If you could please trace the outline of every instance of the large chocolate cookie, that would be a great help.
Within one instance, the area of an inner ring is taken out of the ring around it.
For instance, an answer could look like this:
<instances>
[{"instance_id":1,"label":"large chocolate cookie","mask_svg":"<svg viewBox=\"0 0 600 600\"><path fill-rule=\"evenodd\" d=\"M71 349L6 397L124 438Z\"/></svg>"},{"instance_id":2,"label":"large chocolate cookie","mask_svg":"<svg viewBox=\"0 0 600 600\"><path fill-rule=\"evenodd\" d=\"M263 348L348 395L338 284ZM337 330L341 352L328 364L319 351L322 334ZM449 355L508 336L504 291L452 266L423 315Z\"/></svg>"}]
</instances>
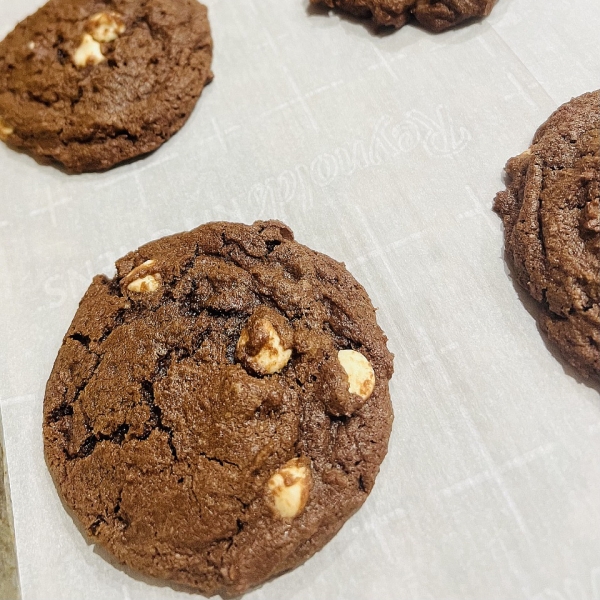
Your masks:
<instances>
[{"instance_id":1,"label":"large chocolate cookie","mask_svg":"<svg viewBox=\"0 0 600 600\"><path fill-rule=\"evenodd\" d=\"M147 244L119 260L113 280L97 275L83 299L63 343L47 386L44 408L44 438L47 463L63 497L94 541L101 543L121 561L148 574L193 586L206 593L239 593L301 563L319 550L363 503L372 488L386 449L393 420L388 385L393 369L392 358L366 292L339 263L294 241L292 231L280 222L270 221L251 225L213 223Z\"/></svg>"},{"instance_id":2,"label":"large chocolate cookie","mask_svg":"<svg viewBox=\"0 0 600 600\"><path fill-rule=\"evenodd\" d=\"M524 153L508 161L506 168L508 181L507 190L497 195L494 207L504 220L506 254L513 264L517 279L541 305L540 324L568 361L584 376L600 376L600 90L579 97L560 107L536 133L532 146Z\"/></svg>"},{"instance_id":3,"label":"large chocolate cookie","mask_svg":"<svg viewBox=\"0 0 600 600\"><path fill-rule=\"evenodd\" d=\"M206 8L195 0L51 0L33 15L24 20L0 44L0 138L15 148L29 153L42 162L59 162L70 172L98 171L156 149L180 129L190 115L203 88L211 78L212 44Z\"/></svg>"},{"instance_id":4,"label":"large chocolate cookie","mask_svg":"<svg viewBox=\"0 0 600 600\"><path fill-rule=\"evenodd\" d=\"M433 32L439 32L459 24L468 19L482 17L489 15L497 0L310 0L313 5L325 5L331 8L339 8L360 17L370 18L378 25L400 28L414 17L424 27Z\"/></svg>"}]
</instances>

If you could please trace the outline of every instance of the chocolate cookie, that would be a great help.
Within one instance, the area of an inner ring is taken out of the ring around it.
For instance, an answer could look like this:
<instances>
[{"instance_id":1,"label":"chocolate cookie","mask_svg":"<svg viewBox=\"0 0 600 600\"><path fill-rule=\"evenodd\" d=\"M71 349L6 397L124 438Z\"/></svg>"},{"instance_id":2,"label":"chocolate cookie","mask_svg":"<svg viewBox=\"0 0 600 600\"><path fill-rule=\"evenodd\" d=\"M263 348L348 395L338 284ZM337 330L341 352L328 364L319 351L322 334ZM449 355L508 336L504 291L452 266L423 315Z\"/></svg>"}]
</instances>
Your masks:
<instances>
[{"instance_id":1,"label":"chocolate cookie","mask_svg":"<svg viewBox=\"0 0 600 600\"><path fill-rule=\"evenodd\" d=\"M540 325L568 361L584 376L600 376L600 90L574 99L559 108L537 132L532 145L526 152L508 161L506 168L508 182L507 189L496 196L494 208L502 217L504 223L506 252L519 282L541 304Z\"/></svg>"},{"instance_id":2,"label":"chocolate cookie","mask_svg":"<svg viewBox=\"0 0 600 600\"><path fill-rule=\"evenodd\" d=\"M324 5L330 8L338 8L360 17L370 18L378 25L400 28L414 17L424 27L433 32L439 32L459 24L468 19L488 16L498 0L310 0L313 5Z\"/></svg>"},{"instance_id":3,"label":"chocolate cookie","mask_svg":"<svg viewBox=\"0 0 600 600\"><path fill-rule=\"evenodd\" d=\"M207 593L238 594L302 562L319 550L366 500L385 455L393 417L388 388L394 365L368 296L343 265L294 241L292 230L278 221L252 224L213 223L150 243L117 261L116 277L97 276L85 295L60 350L46 389L43 427L47 464L63 497L90 536L126 564L145 573L189 585Z\"/></svg>"},{"instance_id":4,"label":"chocolate cookie","mask_svg":"<svg viewBox=\"0 0 600 600\"><path fill-rule=\"evenodd\" d=\"M191 113L203 88L211 79L212 43L206 8L195 0L51 0L34 14L23 21L0 44L0 138L16 149L29 153L41 162L59 162L72 173L105 170L123 161L155 150L181 128Z\"/></svg>"}]
</instances>

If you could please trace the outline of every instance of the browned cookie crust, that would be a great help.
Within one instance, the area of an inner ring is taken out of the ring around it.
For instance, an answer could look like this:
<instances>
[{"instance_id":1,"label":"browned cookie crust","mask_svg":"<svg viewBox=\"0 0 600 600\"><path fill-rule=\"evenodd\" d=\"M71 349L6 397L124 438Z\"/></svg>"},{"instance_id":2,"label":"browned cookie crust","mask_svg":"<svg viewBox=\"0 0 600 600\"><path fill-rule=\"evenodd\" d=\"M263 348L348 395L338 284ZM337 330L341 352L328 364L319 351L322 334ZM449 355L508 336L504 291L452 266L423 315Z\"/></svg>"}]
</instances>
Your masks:
<instances>
[{"instance_id":1,"label":"browned cookie crust","mask_svg":"<svg viewBox=\"0 0 600 600\"><path fill-rule=\"evenodd\" d=\"M44 435L46 460L62 496L95 542L101 543L121 561L144 573L194 586L205 593L239 593L301 563L319 550L366 500L385 455L393 417L388 388L394 365L368 295L341 264L294 241L292 231L277 220L252 224L213 223L147 244L118 261L114 279L97 276L85 295L64 341L47 386L44 407ZM343 367L354 359L354 368Z\"/></svg>"},{"instance_id":2,"label":"browned cookie crust","mask_svg":"<svg viewBox=\"0 0 600 600\"><path fill-rule=\"evenodd\" d=\"M212 44L206 8L195 0L50 0L47 4L22 22L0 44L0 138L13 147L31 154L41 162L59 162L72 173L103 170L123 161L155 150L181 128L191 113L203 88L211 79Z\"/></svg>"},{"instance_id":3,"label":"browned cookie crust","mask_svg":"<svg viewBox=\"0 0 600 600\"><path fill-rule=\"evenodd\" d=\"M468 19L482 17L489 15L497 0L310 0L313 5L325 5L331 8L339 8L360 17L370 18L378 25L400 28L414 17L424 27L433 32L439 32L459 24Z\"/></svg>"},{"instance_id":4,"label":"browned cookie crust","mask_svg":"<svg viewBox=\"0 0 600 600\"><path fill-rule=\"evenodd\" d=\"M506 168L508 180L507 190L496 195L494 209L503 217L506 253L513 264L518 281L541 305L540 325L570 363L584 376L600 376L600 90L576 98L559 108L537 132L532 146L524 153L508 161Z\"/></svg>"}]
</instances>

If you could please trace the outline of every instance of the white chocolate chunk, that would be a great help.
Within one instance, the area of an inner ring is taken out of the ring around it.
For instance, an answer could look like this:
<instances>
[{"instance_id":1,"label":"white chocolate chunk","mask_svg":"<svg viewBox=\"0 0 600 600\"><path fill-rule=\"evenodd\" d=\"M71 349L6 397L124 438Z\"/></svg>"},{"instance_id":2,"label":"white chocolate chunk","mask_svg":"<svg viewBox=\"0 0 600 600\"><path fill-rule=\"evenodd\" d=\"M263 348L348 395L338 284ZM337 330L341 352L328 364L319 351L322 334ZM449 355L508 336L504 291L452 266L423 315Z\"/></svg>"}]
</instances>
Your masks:
<instances>
[{"instance_id":1,"label":"white chocolate chunk","mask_svg":"<svg viewBox=\"0 0 600 600\"><path fill-rule=\"evenodd\" d=\"M349 388L349 392L357 395L366 400L369 398L373 391L375 384L375 376L374 371L369 361L359 352L352 350L342 350L338 352L338 359L348 377Z\"/></svg>"},{"instance_id":2,"label":"white chocolate chunk","mask_svg":"<svg viewBox=\"0 0 600 600\"><path fill-rule=\"evenodd\" d=\"M6 123L0 118L0 140L5 141L9 138L8 137L14 133L14 128L9 125Z\"/></svg>"},{"instance_id":3,"label":"white chocolate chunk","mask_svg":"<svg viewBox=\"0 0 600 600\"><path fill-rule=\"evenodd\" d=\"M150 259L133 269L123 280L129 291L140 293L149 293L157 291L161 284L161 276L158 271L151 268L156 264L156 260Z\"/></svg>"},{"instance_id":4,"label":"white chocolate chunk","mask_svg":"<svg viewBox=\"0 0 600 600\"><path fill-rule=\"evenodd\" d=\"M88 22L88 30L95 41L102 43L107 43L116 40L125 30L125 25L121 17L117 13L111 12L103 12L93 15Z\"/></svg>"},{"instance_id":5,"label":"white chocolate chunk","mask_svg":"<svg viewBox=\"0 0 600 600\"><path fill-rule=\"evenodd\" d=\"M73 54L73 62L78 67L84 67L89 64L96 65L104 61L105 58L101 51L100 43L95 40L90 34L84 34L81 44Z\"/></svg>"},{"instance_id":6,"label":"white chocolate chunk","mask_svg":"<svg viewBox=\"0 0 600 600\"><path fill-rule=\"evenodd\" d=\"M28 41L27 48L31 51L33 51L35 49L35 45L36 46L34 41L30 41L29 43Z\"/></svg>"},{"instance_id":7,"label":"white chocolate chunk","mask_svg":"<svg viewBox=\"0 0 600 600\"><path fill-rule=\"evenodd\" d=\"M135 280L128 284L127 289L130 291L138 293L149 293L154 292L159 289L160 283L155 276L151 275L146 275L145 277L139 278Z\"/></svg>"},{"instance_id":8,"label":"white chocolate chunk","mask_svg":"<svg viewBox=\"0 0 600 600\"><path fill-rule=\"evenodd\" d=\"M256 372L260 374L267 375L273 374L279 372L286 366L290 359L292 354L292 350L284 348L277 332L271 323L267 319L262 319L258 326L266 333L268 337L265 343L257 354L253 356L245 355L245 362ZM249 334L246 328L241 333L237 346L238 352L245 353L245 349L249 339Z\"/></svg>"},{"instance_id":9,"label":"white chocolate chunk","mask_svg":"<svg viewBox=\"0 0 600 600\"><path fill-rule=\"evenodd\" d=\"M304 464L297 458L289 461L272 476L268 482L268 486L271 496L274 513L278 516L284 519L292 519L298 516L304 509L308 500L312 482L312 478L310 467Z\"/></svg>"}]
</instances>

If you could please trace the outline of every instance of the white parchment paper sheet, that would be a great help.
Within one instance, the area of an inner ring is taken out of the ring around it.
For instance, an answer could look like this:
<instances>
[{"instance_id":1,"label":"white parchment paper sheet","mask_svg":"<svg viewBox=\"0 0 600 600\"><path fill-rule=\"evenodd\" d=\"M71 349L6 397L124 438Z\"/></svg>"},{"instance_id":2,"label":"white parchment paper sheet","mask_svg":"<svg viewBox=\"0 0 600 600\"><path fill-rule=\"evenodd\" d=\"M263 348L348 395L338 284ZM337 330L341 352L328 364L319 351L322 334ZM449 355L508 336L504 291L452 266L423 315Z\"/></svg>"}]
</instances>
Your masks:
<instances>
[{"instance_id":1,"label":"white parchment paper sheet","mask_svg":"<svg viewBox=\"0 0 600 600\"><path fill-rule=\"evenodd\" d=\"M550 351L510 279L503 260L501 222L490 210L507 159L527 148L535 130L562 101L600 86L599 0L502 0L484 22L435 36L413 27L379 37L351 18L307 13L307 0L208 0L215 42L214 78L185 128L154 155L103 174L70 177L0 146L0 403L11 483L23 599L165 599L192 596L185 592L151 584L112 565L88 545L61 504L42 459L41 412L45 382L79 300L95 272L112 273L113 259L151 239L217 219L251 221L274 216L292 225L298 240L345 262L370 293L397 360L392 387L396 420L389 453L376 486L365 506L324 550L303 566L248 595L248 599L600 600L600 406L598 390L579 381ZM41 4L41 0L0 1L0 37Z\"/></svg>"}]
</instances>

